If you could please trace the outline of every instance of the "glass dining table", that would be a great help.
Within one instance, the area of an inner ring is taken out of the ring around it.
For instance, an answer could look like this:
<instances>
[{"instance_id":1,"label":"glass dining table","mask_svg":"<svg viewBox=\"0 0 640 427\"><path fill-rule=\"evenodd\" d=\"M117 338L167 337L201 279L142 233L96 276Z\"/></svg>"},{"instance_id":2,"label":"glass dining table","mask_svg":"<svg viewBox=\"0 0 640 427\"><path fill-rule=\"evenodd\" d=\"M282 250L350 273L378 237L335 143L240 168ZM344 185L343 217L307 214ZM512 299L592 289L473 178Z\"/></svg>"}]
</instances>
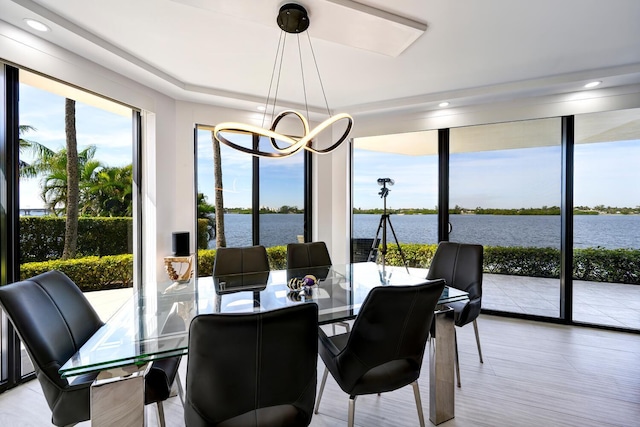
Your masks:
<instances>
[{"instance_id":1,"label":"glass dining table","mask_svg":"<svg viewBox=\"0 0 640 427\"><path fill-rule=\"evenodd\" d=\"M109 383L116 377L129 377L133 367L140 369L158 359L188 354L188 332L191 319L197 315L215 313L237 313L263 311L304 303L316 303L319 309L318 324L323 325L354 319L370 290L377 286L416 285L425 282L424 276L409 273L406 269L366 262L322 267L282 270L214 277L199 277L187 283L160 283L153 292L135 293L58 371L65 377L73 377L98 371L108 373ZM453 382L454 333L452 316L446 316L446 303L468 299L466 292L446 287L439 300L430 341L430 420L437 424L453 417ZM290 290L288 282L310 275L315 279L315 284L304 290Z\"/></svg>"}]
</instances>

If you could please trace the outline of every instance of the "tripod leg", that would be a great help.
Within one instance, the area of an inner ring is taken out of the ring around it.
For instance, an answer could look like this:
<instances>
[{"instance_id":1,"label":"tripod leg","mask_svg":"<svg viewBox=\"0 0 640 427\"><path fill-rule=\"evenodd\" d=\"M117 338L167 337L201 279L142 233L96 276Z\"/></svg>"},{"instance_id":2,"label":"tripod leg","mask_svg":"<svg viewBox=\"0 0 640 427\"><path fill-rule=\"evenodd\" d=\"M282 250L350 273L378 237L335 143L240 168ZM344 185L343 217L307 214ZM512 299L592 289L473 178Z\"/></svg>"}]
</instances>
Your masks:
<instances>
[{"instance_id":1,"label":"tripod leg","mask_svg":"<svg viewBox=\"0 0 640 427\"><path fill-rule=\"evenodd\" d=\"M398 240L390 218L387 219L388 223L391 230L396 243L404 265L407 270L407 273L409 273L409 269L408 268L406 259Z\"/></svg>"},{"instance_id":2,"label":"tripod leg","mask_svg":"<svg viewBox=\"0 0 640 427\"><path fill-rule=\"evenodd\" d=\"M376 233L375 238L374 236L373 242L368 255L368 261L371 261L372 253L376 253L377 255L377 247L375 247L377 241L379 240L378 237L385 223L384 219L385 218L381 217ZM374 258L373 261L377 261Z\"/></svg>"}]
</instances>

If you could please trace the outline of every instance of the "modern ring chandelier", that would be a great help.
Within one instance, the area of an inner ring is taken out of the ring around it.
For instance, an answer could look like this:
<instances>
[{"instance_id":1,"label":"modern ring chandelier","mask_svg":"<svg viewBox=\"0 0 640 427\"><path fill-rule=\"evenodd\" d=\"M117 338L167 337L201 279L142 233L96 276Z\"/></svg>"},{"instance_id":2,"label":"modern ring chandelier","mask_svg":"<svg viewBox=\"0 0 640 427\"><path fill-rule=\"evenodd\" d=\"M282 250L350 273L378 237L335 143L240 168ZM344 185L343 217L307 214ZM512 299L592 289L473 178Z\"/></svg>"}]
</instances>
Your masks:
<instances>
[{"instance_id":1,"label":"modern ring chandelier","mask_svg":"<svg viewBox=\"0 0 640 427\"><path fill-rule=\"evenodd\" d=\"M278 75L272 105L271 115L275 117L269 129L242 123L232 122L221 123L215 126L213 131L215 139L222 143L235 149L255 156L275 158L282 158L290 156L304 149L317 154L325 154L331 152L344 142L349 134L353 124L353 119L349 114L343 113L331 116L326 96L309 36L307 32L307 38L320 84L327 111L330 117L312 130L309 129L308 119L301 113L291 110L284 111L275 116L275 110L280 77L280 72ZM299 34L306 31L310 23L306 9L301 5L290 3L282 6L277 17L277 23L282 30L277 51L263 117L263 127L268 113L271 96L271 90L277 68L282 66L287 33L298 35L298 49L300 53L300 39ZM314 139L325 130L338 122L346 120L347 124L346 129L340 138L327 148L321 149L312 148ZM266 151L260 150L259 146L247 147L231 140L233 136L238 134L251 135L268 138L274 151ZM303 137L288 136L277 132L276 129L281 120L288 116L294 116L300 120L303 130ZM305 99L305 108L309 117L304 78L304 72L302 72L302 80ZM300 54L300 67L302 71L302 58Z\"/></svg>"}]
</instances>

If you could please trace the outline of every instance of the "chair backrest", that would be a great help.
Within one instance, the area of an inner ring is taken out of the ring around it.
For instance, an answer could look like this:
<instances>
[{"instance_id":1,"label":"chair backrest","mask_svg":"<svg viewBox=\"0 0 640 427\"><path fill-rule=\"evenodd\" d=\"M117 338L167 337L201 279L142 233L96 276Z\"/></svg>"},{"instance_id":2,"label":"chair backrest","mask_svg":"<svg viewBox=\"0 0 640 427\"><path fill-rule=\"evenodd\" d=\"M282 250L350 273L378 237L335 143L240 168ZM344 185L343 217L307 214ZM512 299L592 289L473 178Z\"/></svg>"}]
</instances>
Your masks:
<instances>
[{"instance_id":1,"label":"chair backrest","mask_svg":"<svg viewBox=\"0 0 640 427\"><path fill-rule=\"evenodd\" d=\"M298 243L291 243L287 245L287 268L291 269L296 268L300 268L326 266L332 265L331 259L325 242L320 242Z\"/></svg>"},{"instance_id":2,"label":"chair backrest","mask_svg":"<svg viewBox=\"0 0 640 427\"><path fill-rule=\"evenodd\" d=\"M59 396L62 390L69 387L69 382L58 374L58 370L103 324L96 312L77 286L64 274L58 271L49 271L29 279L0 287L0 305L7 315L34 363L36 372L46 398L56 418L55 407L59 402Z\"/></svg>"},{"instance_id":3,"label":"chair backrest","mask_svg":"<svg viewBox=\"0 0 640 427\"><path fill-rule=\"evenodd\" d=\"M316 304L307 303L266 312L235 314L211 314L196 316L191 323L189 334L189 352L186 385L185 420L187 426L215 425L226 420L235 419L235 425L268 425L259 423L254 424L255 420L278 413L300 418L298 425L307 425L311 419L316 390L317 372L318 309Z\"/></svg>"},{"instance_id":4,"label":"chair backrest","mask_svg":"<svg viewBox=\"0 0 640 427\"><path fill-rule=\"evenodd\" d=\"M217 248L215 257L213 271L213 276L245 273L262 272L266 272L270 270L267 252L264 246L252 246L248 247L239 247Z\"/></svg>"},{"instance_id":5,"label":"chair backrest","mask_svg":"<svg viewBox=\"0 0 640 427\"><path fill-rule=\"evenodd\" d=\"M338 357L337 365L341 371L341 376L346 390L352 389L361 377L375 367L401 360L409 362L416 376L408 382L404 386L419 377L424 352L434 314L435 307L445 285L443 280L436 280L413 286L380 286L372 289L366 298L354 323L346 346Z\"/></svg>"},{"instance_id":6,"label":"chair backrest","mask_svg":"<svg viewBox=\"0 0 640 427\"><path fill-rule=\"evenodd\" d=\"M359 262L376 261L378 249L380 243L380 239L378 238L375 239L375 245L373 238L353 238L352 241L352 262Z\"/></svg>"},{"instance_id":7,"label":"chair backrest","mask_svg":"<svg viewBox=\"0 0 640 427\"><path fill-rule=\"evenodd\" d=\"M449 242L440 242L432 261L427 275L427 279L443 278L448 286L453 287L468 292L470 300L478 299L482 297L483 263L483 246L475 244L468 244Z\"/></svg>"}]
</instances>

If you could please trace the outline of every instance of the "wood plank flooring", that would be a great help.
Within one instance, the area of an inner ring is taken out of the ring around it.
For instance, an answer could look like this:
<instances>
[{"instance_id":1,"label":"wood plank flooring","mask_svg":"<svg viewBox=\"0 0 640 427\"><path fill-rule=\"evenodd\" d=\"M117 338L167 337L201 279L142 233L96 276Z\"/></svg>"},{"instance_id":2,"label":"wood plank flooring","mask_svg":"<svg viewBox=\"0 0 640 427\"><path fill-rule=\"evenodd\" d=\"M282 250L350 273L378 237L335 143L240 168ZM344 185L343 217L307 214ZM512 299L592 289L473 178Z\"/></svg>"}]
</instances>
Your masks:
<instances>
[{"instance_id":1,"label":"wood plank flooring","mask_svg":"<svg viewBox=\"0 0 640 427\"><path fill-rule=\"evenodd\" d=\"M457 329L461 364L462 388L456 390L456 418L440 425L444 427L479 426L528 426L640 426L640 335L482 315L478 321L485 364L479 363L472 325ZM398 427L419 425L411 387L406 387L391 393L359 397L356 403L356 425L362 427ZM0 427L50 426L50 413L37 381L33 381L0 395ZM315 427L346 426L348 398L329 377L318 415L314 415L311 425ZM178 397L165 401L165 413L168 426L184 426L182 409ZM428 362L425 358L420 384L422 402L427 418L429 397ZM146 411L149 426L157 426L157 413L154 406L147 406ZM318 375L320 380L324 366L319 362ZM78 426L90 426L89 421Z\"/></svg>"}]
</instances>

